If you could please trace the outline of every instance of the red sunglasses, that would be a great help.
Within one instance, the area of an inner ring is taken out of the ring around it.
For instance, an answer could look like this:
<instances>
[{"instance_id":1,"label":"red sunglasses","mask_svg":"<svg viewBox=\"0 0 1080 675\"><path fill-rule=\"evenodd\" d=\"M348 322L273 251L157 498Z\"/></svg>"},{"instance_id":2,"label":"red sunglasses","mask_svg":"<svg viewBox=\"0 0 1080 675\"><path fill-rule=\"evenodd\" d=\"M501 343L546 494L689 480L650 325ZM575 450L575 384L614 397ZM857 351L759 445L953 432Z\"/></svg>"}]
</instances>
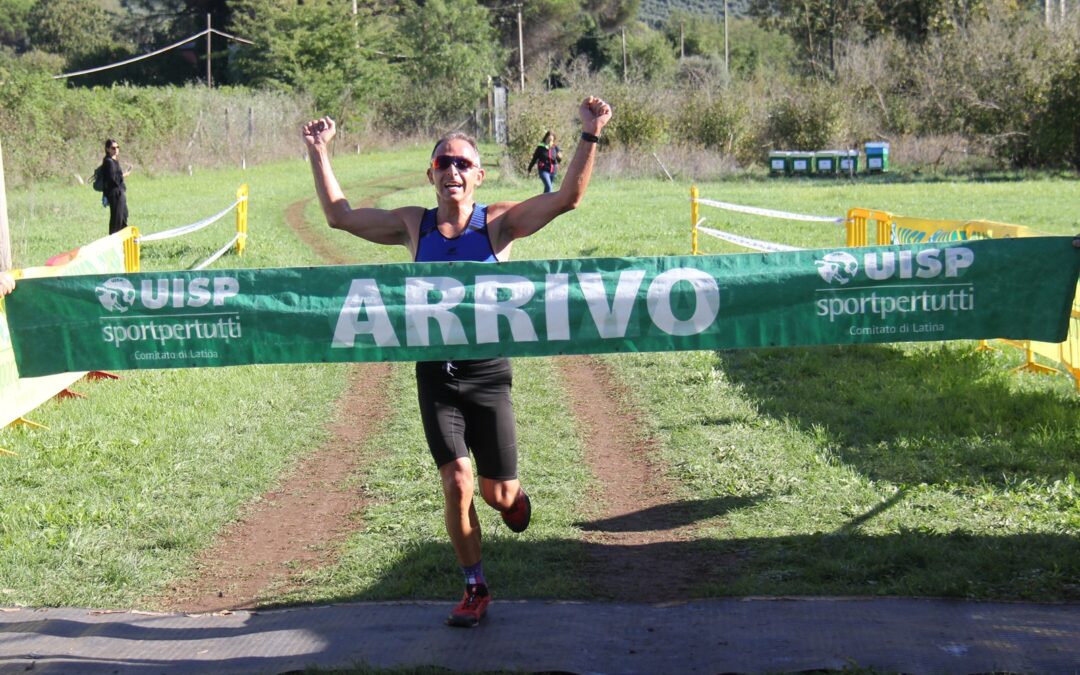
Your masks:
<instances>
[{"instance_id":1,"label":"red sunglasses","mask_svg":"<svg viewBox=\"0 0 1080 675\"><path fill-rule=\"evenodd\" d=\"M441 170L446 170L452 165L460 172L466 172L476 166L472 161L465 157L446 155L438 155L432 159L431 168Z\"/></svg>"}]
</instances>

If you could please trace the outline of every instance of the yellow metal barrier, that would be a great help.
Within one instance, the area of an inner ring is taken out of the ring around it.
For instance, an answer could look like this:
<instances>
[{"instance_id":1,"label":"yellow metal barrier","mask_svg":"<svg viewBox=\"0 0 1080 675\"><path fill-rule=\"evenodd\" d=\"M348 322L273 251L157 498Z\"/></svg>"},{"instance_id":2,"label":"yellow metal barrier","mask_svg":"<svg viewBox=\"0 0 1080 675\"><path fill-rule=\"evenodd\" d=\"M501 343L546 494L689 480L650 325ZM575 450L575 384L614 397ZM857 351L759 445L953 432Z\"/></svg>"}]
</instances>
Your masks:
<instances>
[{"instance_id":1,"label":"yellow metal barrier","mask_svg":"<svg viewBox=\"0 0 1080 675\"><path fill-rule=\"evenodd\" d=\"M141 248L138 240L139 234L138 230L135 226L130 226L121 232L124 236L123 243L123 251L125 267L125 271L130 273L139 272L141 263Z\"/></svg>"},{"instance_id":2,"label":"yellow metal barrier","mask_svg":"<svg viewBox=\"0 0 1080 675\"><path fill-rule=\"evenodd\" d=\"M691 231L692 237L692 255L699 255L698 240L699 208L698 198L699 194L697 186L692 186L690 191L691 197L691 221L692 227Z\"/></svg>"},{"instance_id":3,"label":"yellow metal barrier","mask_svg":"<svg viewBox=\"0 0 1080 675\"><path fill-rule=\"evenodd\" d=\"M865 241L869 221L876 221L876 245L998 238L1041 236L1048 235L1025 226L981 220L947 220L897 216L885 211L861 208L853 208L848 211L849 246L868 245ZM1024 350L1026 362L1015 370L1038 373L1059 373L1058 369L1038 363L1034 356L1040 356L1058 363L1073 377L1076 388L1080 391L1080 288L1073 305L1068 336L1063 343L1048 343L1000 339L1004 344ZM979 345L980 350L990 349L988 342L984 340Z\"/></svg>"},{"instance_id":4,"label":"yellow metal barrier","mask_svg":"<svg viewBox=\"0 0 1080 675\"><path fill-rule=\"evenodd\" d=\"M245 251L248 227L248 202L249 196L248 185L245 183L238 188L236 195L237 200L236 217L236 226L238 235L235 249L238 256L242 256Z\"/></svg>"},{"instance_id":5,"label":"yellow metal barrier","mask_svg":"<svg viewBox=\"0 0 1080 675\"><path fill-rule=\"evenodd\" d=\"M869 209L856 207L849 209L846 222L846 245L850 247L869 246L869 222L874 220L876 231L876 241L882 244L882 229L883 223L888 233L888 227L894 217L891 213L874 209Z\"/></svg>"}]
</instances>

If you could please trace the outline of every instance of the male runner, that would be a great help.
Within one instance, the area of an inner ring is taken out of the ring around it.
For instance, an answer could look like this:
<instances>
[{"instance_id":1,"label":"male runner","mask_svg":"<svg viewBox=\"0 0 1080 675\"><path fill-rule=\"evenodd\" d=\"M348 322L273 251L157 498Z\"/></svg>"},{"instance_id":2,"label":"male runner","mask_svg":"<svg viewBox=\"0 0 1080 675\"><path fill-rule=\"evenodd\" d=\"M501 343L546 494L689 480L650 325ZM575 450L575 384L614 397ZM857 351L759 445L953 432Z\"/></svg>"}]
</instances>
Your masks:
<instances>
[{"instance_id":1,"label":"male runner","mask_svg":"<svg viewBox=\"0 0 1080 675\"><path fill-rule=\"evenodd\" d=\"M410 206L389 210L351 207L332 171L328 148L337 128L330 117L309 121L301 130L309 153L316 191L329 225L375 243L406 246L415 262L464 260L490 262L508 261L514 240L534 234L559 215L579 206L591 178L599 136L612 115L610 105L590 95L578 107L583 133L559 191L541 194L520 202L476 203L473 196L485 176L475 142L465 134L453 133L437 141L426 176L436 191L437 208ZM483 617L491 599L482 566L480 525L474 505L474 478L469 457L470 449L476 461L482 497L515 533L526 530L531 517L531 502L518 481L515 426L510 394L513 375L507 358L416 363L416 374L420 409L429 448L440 473L445 503L445 525L465 578L465 595L446 620L453 626L476 626Z\"/></svg>"}]
</instances>

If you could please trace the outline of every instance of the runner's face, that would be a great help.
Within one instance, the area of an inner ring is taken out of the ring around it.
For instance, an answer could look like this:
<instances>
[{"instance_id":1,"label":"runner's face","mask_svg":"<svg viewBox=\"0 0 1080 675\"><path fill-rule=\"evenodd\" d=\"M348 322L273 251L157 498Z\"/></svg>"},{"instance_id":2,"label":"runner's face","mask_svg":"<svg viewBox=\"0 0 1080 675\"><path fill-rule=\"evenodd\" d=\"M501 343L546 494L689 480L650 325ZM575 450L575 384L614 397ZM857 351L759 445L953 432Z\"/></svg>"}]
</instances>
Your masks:
<instances>
[{"instance_id":1,"label":"runner's face","mask_svg":"<svg viewBox=\"0 0 1080 675\"><path fill-rule=\"evenodd\" d=\"M429 180L434 186L440 199L466 203L471 202L474 190L483 182L484 171L480 166L480 157L471 144L461 139L453 139L440 145L435 154L436 157L442 155L465 158L474 165L464 171L451 163L444 169L430 167L427 172Z\"/></svg>"}]
</instances>

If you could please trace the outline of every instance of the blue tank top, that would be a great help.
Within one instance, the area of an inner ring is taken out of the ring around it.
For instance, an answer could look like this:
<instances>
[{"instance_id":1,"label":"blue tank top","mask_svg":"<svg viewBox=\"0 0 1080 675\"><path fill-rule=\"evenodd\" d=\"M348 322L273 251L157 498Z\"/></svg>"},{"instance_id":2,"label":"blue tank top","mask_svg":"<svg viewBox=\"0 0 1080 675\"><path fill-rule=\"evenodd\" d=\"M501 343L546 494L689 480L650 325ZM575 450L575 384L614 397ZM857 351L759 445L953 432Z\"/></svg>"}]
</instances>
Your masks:
<instances>
[{"instance_id":1,"label":"blue tank top","mask_svg":"<svg viewBox=\"0 0 1080 675\"><path fill-rule=\"evenodd\" d=\"M463 261L498 262L489 239L486 220L486 205L476 204L466 228L455 238L446 238L438 229L436 219L437 209L426 210L421 222L415 262Z\"/></svg>"}]
</instances>

